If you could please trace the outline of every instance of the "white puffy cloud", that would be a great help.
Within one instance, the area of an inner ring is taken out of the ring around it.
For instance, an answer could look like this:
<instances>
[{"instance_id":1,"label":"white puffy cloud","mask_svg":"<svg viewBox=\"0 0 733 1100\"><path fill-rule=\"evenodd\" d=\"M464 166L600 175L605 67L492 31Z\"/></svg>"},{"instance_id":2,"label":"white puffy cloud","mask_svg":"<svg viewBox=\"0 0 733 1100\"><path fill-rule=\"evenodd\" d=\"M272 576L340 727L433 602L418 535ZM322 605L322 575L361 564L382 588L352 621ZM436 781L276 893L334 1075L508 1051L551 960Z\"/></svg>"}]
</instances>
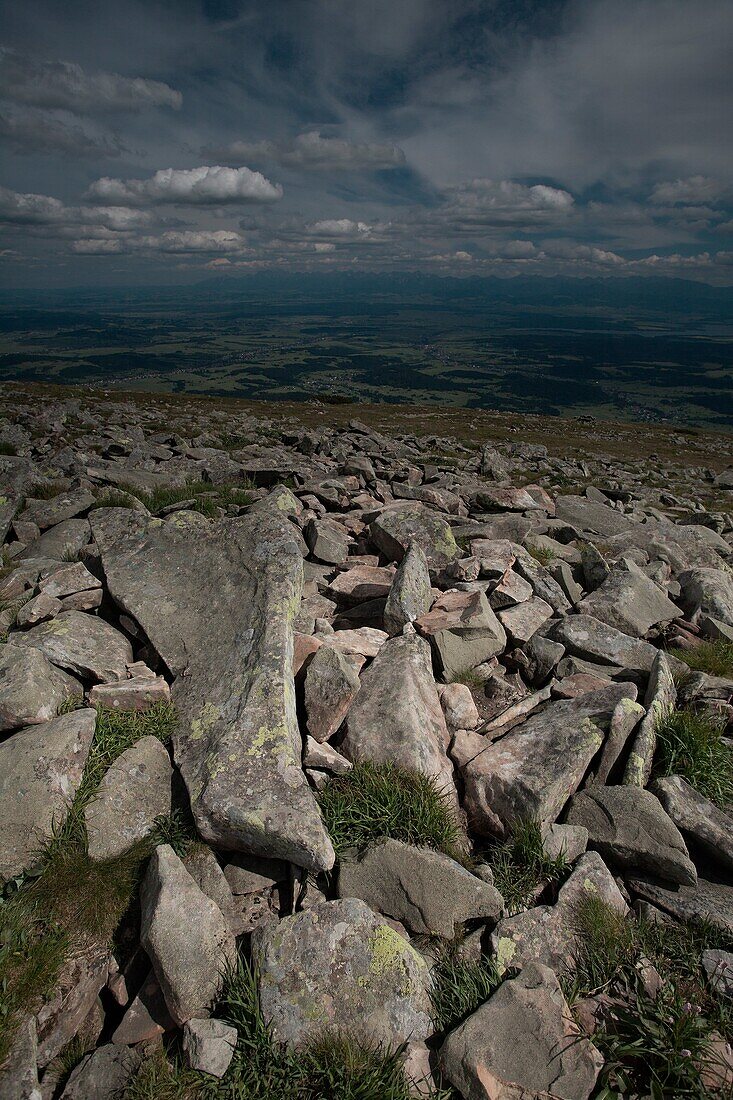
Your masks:
<instances>
[{"instance_id":1,"label":"white puffy cloud","mask_svg":"<svg viewBox=\"0 0 733 1100\"><path fill-rule=\"evenodd\" d=\"M316 130L302 133L290 142L277 142L265 140L255 142L235 141L223 147L205 148L202 152L232 164L243 164L254 159L263 158L274 160L283 165L316 171L351 171L385 169L399 167L405 164L405 156L403 150L395 145L349 141L341 138L325 136Z\"/></svg>"},{"instance_id":2,"label":"white puffy cloud","mask_svg":"<svg viewBox=\"0 0 733 1100\"><path fill-rule=\"evenodd\" d=\"M719 181L700 175L687 178L658 183L653 189L650 196L650 202L661 205L674 205L679 204L690 205L703 204L714 201L723 195L725 188Z\"/></svg>"},{"instance_id":3,"label":"white puffy cloud","mask_svg":"<svg viewBox=\"0 0 733 1100\"><path fill-rule=\"evenodd\" d=\"M171 230L155 235L124 237L111 240L103 240L86 237L73 241L72 250L80 254L103 254L127 252L152 252L174 254L209 253L234 253L243 251L245 244L243 236L235 231L221 230L189 230L175 231Z\"/></svg>"},{"instance_id":4,"label":"white puffy cloud","mask_svg":"<svg viewBox=\"0 0 733 1100\"><path fill-rule=\"evenodd\" d=\"M0 186L0 221L6 225L46 227L57 230L79 226L100 226L116 232L127 232L143 225L150 219L145 212L112 206L68 206L55 197L32 193L21 193Z\"/></svg>"},{"instance_id":5,"label":"white puffy cloud","mask_svg":"<svg viewBox=\"0 0 733 1100\"><path fill-rule=\"evenodd\" d=\"M566 216L574 208L574 198L568 191L545 185L526 185L509 180L496 181L491 179L478 178L445 190L445 203L439 211L440 216L459 225L518 225L557 220Z\"/></svg>"},{"instance_id":6,"label":"white puffy cloud","mask_svg":"<svg viewBox=\"0 0 733 1100\"><path fill-rule=\"evenodd\" d=\"M103 177L94 182L88 189L86 197L95 201L125 205L166 204L197 205L214 205L230 203L269 203L282 198L283 190L279 184L274 184L261 174L245 167L201 166L191 169L161 169L148 179L122 179Z\"/></svg>"},{"instance_id":7,"label":"white puffy cloud","mask_svg":"<svg viewBox=\"0 0 733 1100\"><path fill-rule=\"evenodd\" d=\"M312 234L331 237L357 237L369 235L372 227L365 222L343 218L339 219L327 219L315 222L308 227L308 232Z\"/></svg>"},{"instance_id":8,"label":"white puffy cloud","mask_svg":"<svg viewBox=\"0 0 733 1100\"><path fill-rule=\"evenodd\" d=\"M80 65L64 61L37 60L14 50L3 48L0 52L0 96L18 103L45 108L63 108L82 113L94 113L108 111L136 111L143 108L164 106L179 109L182 103L182 94L164 82L138 77L128 77L112 72L87 73Z\"/></svg>"}]
</instances>

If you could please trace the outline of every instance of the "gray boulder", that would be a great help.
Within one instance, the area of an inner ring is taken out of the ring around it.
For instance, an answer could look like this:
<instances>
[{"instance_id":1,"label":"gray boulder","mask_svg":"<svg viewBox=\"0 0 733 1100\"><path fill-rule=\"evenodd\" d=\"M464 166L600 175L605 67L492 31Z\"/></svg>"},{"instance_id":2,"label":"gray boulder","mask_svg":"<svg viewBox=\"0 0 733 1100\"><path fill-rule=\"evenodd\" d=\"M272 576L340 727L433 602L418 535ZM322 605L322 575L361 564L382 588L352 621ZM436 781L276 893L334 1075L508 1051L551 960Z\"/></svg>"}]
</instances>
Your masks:
<instances>
[{"instance_id":1,"label":"gray boulder","mask_svg":"<svg viewBox=\"0 0 733 1100\"><path fill-rule=\"evenodd\" d=\"M86 489L76 489L63 492L49 499L39 499L27 498L25 508L19 518L20 520L34 523L43 531L62 522L76 517L89 510L95 500L95 496Z\"/></svg>"},{"instance_id":2,"label":"gray boulder","mask_svg":"<svg viewBox=\"0 0 733 1100\"><path fill-rule=\"evenodd\" d=\"M448 1036L441 1049L440 1060L448 1079L466 1100L518 1100L551 1096L571 1100L586 1100L591 1094L603 1063L603 1057L575 1024L557 978L551 969L537 962L526 966L518 977L503 983L493 996Z\"/></svg>"},{"instance_id":3,"label":"gray boulder","mask_svg":"<svg viewBox=\"0 0 733 1100\"><path fill-rule=\"evenodd\" d=\"M579 614L589 615L633 637L643 637L654 626L666 624L680 616L680 610L639 567L629 561L625 568L614 568L604 582L578 605Z\"/></svg>"},{"instance_id":4,"label":"gray boulder","mask_svg":"<svg viewBox=\"0 0 733 1100\"><path fill-rule=\"evenodd\" d=\"M410 544L395 574L386 601L383 615L385 628L390 635L399 634L405 625L429 611L432 597L429 569L424 550L418 544Z\"/></svg>"},{"instance_id":5,"label":"gray boulder","mask_svg":"<svg viewBox=\"0 0 733 1100\"><path fill-rule=\"evenodd\" d=\"M201 526L182 512L163 522L118 509L93 511L93 525L110 592L121 607L137 621L176 678L172 695L179 718L175 739L175 759L186 782L197 827L204 838L217 846L288 859L313 871L333 865L334 853L301 766L301 739L296 720L292 662L293 650L292 621L299 608L304 564L287 519L264 510L247 517Z\"/></svg>"},{"instance_id":6,"label":"gray boulder","mask_svg":"<svg viewBox=\"0 0 733 1100\"><path fill-rule=\"evenodd\" d=\"M169 814L171 810L171 793L172 769L167 750L155 736L145 736L119 756L104 775L95 798L85 809L89 857L96 861L110 859L120 855L148 835L154 825L156 817Z\"/></svg>"},{"instance_id":7,"label":"gray boulder","mask_svg":"<svg viewBox=\"0 0 733 1100\"><path fill-rule=\"evenodd\" d=\"M43 653L35 649L0 644L0 733L22 727L46 722L54 718L62 704L71 697L82 694L82 688L79 682L50 663Z\"/></svg>"},{"instance_id":8,"label":"gray boulder","mask_svg":"<svg viewBox=\"0 0 733 1100\"><path fill-rule=\"evenodd\" d=\"M361 678L361 689L350 709L346 723L347 731L339 750L354 763L369 760L377 763L392 762L404 768L434 777L440 789L457 805L457 798L447 751L449 736L433 676L429 645L410 628L410 632L386 641Z\"/></svg>"},{"instance_id":9,"label":"gray boulder","mask_svg":"<svg viewBox=\"0 0 733 1100\"><path fill-rule=\"evenodd\" d=\"M346 561L348 556L348 543L345 529L332 521L325 519L311 519L304 529L304 535L307 546L315 558L323 562L333 564L339 564Z\"/></svg>"},{"instance_id":10,"label":"gray boulder","mask_svg":"<svg viewBox=\"0 0 733 1100\"><path fill-rule=\"evenodd\" d=\"M0 880L16 875L32 865L51 833L52 825L61 823L80 783L95 729L96 713L90 708L73 712L39 725L22 729L0 744Z\"/></svg>"},{"instance_id":11,"label":"gray boulder","mask_svg":"<svg viewBox=\"0 0 733 1100\"><path fill-rule=\"evenodd\" d=\"M105 1044L85 1056L72 1072L61 1096L61 1100L118 1100L139 1068L143 1058L139 1051L114 1044Z\"/></svg>"},{"instance_id":12,"label":"gray boulder","mask_svg":"<svg viewBox=\"0 0 733 1100\"><path fill-rule=\"evenodd\" d=\"M416 620L416 627L422 635L428 637L444 676L448 681L464 672L477 666L503 650L506 645L506 633L491 607L483 591L450 591L443 594L435 603L430 611Z\"/></svg>"},{"instance_id":13,"label":"gray boulder","mask_svg":"<svg viewBox=\"0 0 733 1100\"><path fill-rule=\"evenodd\" d=\"M133 661L133 655L131 645L124 635L103 620L95 616L76 611L65 611L50 621L42 623L25 632L16 632L10 635L9 644L24 648L39 649L51 663L81 678L98 682L110 682L125 679L128 665Z\"/></svg>"},{"instance_id":14,"label":"gray boulder","mask_svg":"<svg viewBox=\"0 0 733 1100\"><path fill-rule=\"evenodd\" d=\"M236 1028L227 1024L220 1020L210 1019L194 1019L188 1021L184 1026L182 1045L186 1064L192 1069L209 1074L217 1078L223 1077L233 1057L236 1048L238 1034Z\"/></svg>"},{"instance_id":15,"label":"gray boulder","mask_svg":"<svg viewBox=\"0 0 733 1100\"><path fill-rule=\"evenodd\" d=\"M650 778L656 746L658 725L674 708L677 696L676 686L668 657L661 651L657 651L651 670L644 701L646 713L639 726L633 740L624 775L624 783L639 787L645 787Z\"/></svg>"},{"instance_id":16,"label":"gray boulder","mask_svg":"<svg viewBox=\"0 0 733 1100\"><path fill-rule=\"evenodd\" d=\"M635 673L648 675L658 652L656 648L648 643L630 636L614 627L605 624L591 615L568 615L548 630L548 637L562 644L568 653L579 658L600 664L621 667Z\"/></svg>"},{"instance_id":17,"label":"gray boulder","mask_svg":"<svg viewBox=\"0 0 733 1100\"><path fill-rule=\"evenodd\" d=\"M304 695L308 732L319 743L327 741L336 733L347 714L360 688L359 677L345 656L336 649L328 646L322 646L316 652L308 665L305 677Z\"/></svg>"},{"instance_id":18,"label":"gray boulder","mask_svg":"<svg viewBox=\"0 0 733 1100\"><path fill-rule=\"evenodd\" d=\"M633 520L617 510L606 505L584 497L570 495L556 497L556 518L565 522L579 531L603 537L612 536L626 531L636 526Z\"/></svg>"},{"instance_id":19,"label":"gray boulder","mask_svg":"<svg viewBox=\"0 0 733 1100\"><path fill-rule=\"evenodd\" d=\"M733 953L719 949L709 949L702 952L701 961L711 987L721 996L729 999L733 999Z\"/></svg>"},{"instance_id":20,"label":"gray boulder","mask_svg":"<svg viewBox=\"0 0 733 1100\"><path fill-rule=\"evenodd\" d=\"M728 570L709 568L699 568L683 572L679 578L682 587L681 604L689 618L696 622L701 616L707 616L724 624L729 627L733 627L733 574Z\"/></svg>"},{"instance_id":21,"label":"gray boulder","mask_svg":"<svg viewBox=\"0 0 733 1100\"><path fill-rule=\"evenodd\" d=\"M180 1026L193 1017L207 1013L220 992L227 967L233 966L236 960L235 940L223 915L217 905L203 893L168 844L157 847L150 860L141 889L141 943L152 964L172 1018Z\"/></svg>"},{"instance_id":22,"label":"gray boulder","mask_svg":"<svg viewBox=\"0 0 733 1100\"><path fill-rule=\"evenodd\" d=\"M21 560L28 559L48 558L59 562L63 562L79 554L90 541L90 525L88 519L68 519L49 529L37 539L30 543L27 547L19 556Z\"/></svg>"},{"instance_id":23,"label":"gray boulder","mask_svg":"<svg viewBox=\"0 0 733 1100\"><path fill-rule=\"evenodd\" d=\"M43 1100L39 1083L37 1061L37 1039L35 1018L29 1014L19 1023L13 1038L8 1056L0 1070L0 1100Z\"/></svg>"},{"instance_id":24,"label":"gray boulder","mask_svg":"<svg viewBox=\"0 0 733 1100\"><path fill-rule=\"evenodd\" d=\"M654 791L674 824L685 834L691 837L716 861L733 871L733 817L694 789L681 776L671 776L655 780Z\"/></svg>"},{"instance_id":25,"label":"gray boulder","mask_svg":"<svg viewBox=\"0 0 733 1100\"><path fill-rule=\"evenodd\" d=\"M252 937L252 958L258 973L261 1008L264 1018L270 1021L275 1039L297 1048L330 1031L340 1031L365 1044L382 1043L392 1048L406 1041L425 1039L431 1032L430 978L426 962L404 937L376 915L362 900L352 898L316 903L312 908L255 930Z\"/></svg>"},{"instance_id":26,"label":"gray boulder","mask_svg":"<svg viewBox=\"0 0 733 1100\"><path fill-rule=\"evenodd\" d=\"M473 828L481 835L504 835L510 826L523 819L532 818L543 824L555 821L566 802L578 787L594 756L602 744L613 714L621 699L635 697L636 689L631 684L618 684L587 693L574 699L557 702L531 716L523 723L489 746L463 769L466 808Z\"/></svg>"},{"instance_id":27,"label":"gray boulder","mask_svg":"<svg viewBox=\"0 0 733 1100\"><path fill-rule=\"evenodd\" d=\"M713 882L699 877L695 887L684 886L671 890L644 879L631 878L628 882L629 887L640 897L682 921L697 921L708 922L715 928L729 935L733 935L733 886L723 883Z\"/></svg>"},{"instance_id":28,"label":"gray boulder","mask_svg":"<svg viewBox=\"0 0 733 1100\"><path fill-rule=\"evenodd\" d=\"M442 853L412 846L393 839L386 839L368 847L361 855L341 859L339 873L339 896L360 898L372 908L403 923L411 931L418 934L433 934L452 939L468 920L497 921L503 907L503 899L494 887L478 878L452 859Z\"/></svg>"},{"instance_id":29,"label":"gray boulder","mask_svg":"<svg viewBox=\"0 0 733 1100\"><path fill-rule=\"evenodd\" d=\"M650 873L658 878L682 885L695 885L697 874L678 829L664 811L658 799L649 791L638 787L624 786L599 786L573 796L567 814L567 824L583 826L588 830L590 846L598 850L604 859L626 870Z\"/></svg>"},{"instance_id":30,"label":"gray boulder","mask_svg":"<svg viewBox=\"0 0 733 1100\"><path fill-rule=\"evenodd\" d=\"M384 510L370 525L370 537L372 542L389 561L401 562L411 543L415 543L424 551L430 569L440 570L460 554L451 527L443 516L422 504L410 503L403 505L396 505Z\"/></svg>"}]
</instances>

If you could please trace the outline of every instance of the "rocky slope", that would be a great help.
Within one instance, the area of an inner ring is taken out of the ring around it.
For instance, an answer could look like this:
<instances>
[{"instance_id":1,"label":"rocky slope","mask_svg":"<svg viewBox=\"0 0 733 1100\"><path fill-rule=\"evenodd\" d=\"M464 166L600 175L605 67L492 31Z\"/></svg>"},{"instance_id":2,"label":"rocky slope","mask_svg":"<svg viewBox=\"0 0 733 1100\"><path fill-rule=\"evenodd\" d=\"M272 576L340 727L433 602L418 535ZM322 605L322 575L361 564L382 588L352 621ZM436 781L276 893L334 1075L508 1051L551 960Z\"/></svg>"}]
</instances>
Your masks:
<instances>
[{"instance_id":1,"label":"rocky slope","mask_svg":"<svg viewBox=\"0 0 733 1100\"><path fill-rule=\"evenodd\" d=\"M58 396L8 389L0 427L0 875L0 968L6 1036L0 1098L129 1096L163 1042L195 1072L178 1094L231 1079L244 1048L222 990L239 957L251 969L272 1041L298 1053L328 1033L400 1051L413 1092L450 1089L465 1100L595 1096L625 1073L609 1068L608 1034L619 1028L619 1005L661 1004L670 984L660 962L637 951L631 965L642 992L615 978L584 984L583 906L600 903L604 919L673 929L702 927L719 944L689 961L708 997L730 997L733 925L730 723L733 718L733 668L689 672L733 653L733 522L729 511L733 471L670 459L651 479L628 458L551 456L542 444L517 438L473 445L450 438L380 430L355 419L325 428L195 401L155 407L123 397ZM350 776L423 776L451 842L367 822L369 841L336 830L325 806ZM28 980L13 935L41 938L63 925L64 895L51 915L38 910L72 850L82 870L59 889L83 894L90 875L133 875L109 936L76 921L46 982ZM717 1010L700 1053L687 1050L701 1095L720 1093L733 1080L723 1012ZM441 1024L435 1006L447 958L494 975L492 988ZM714 745L707 774L661 737L676 722L697 722ZM58 1065L71 1042L82 1059L67 1079ZM541 850L529 859L517 839L532 835ZM110 748L109 723L127 738Z\"/></svg>"}]
</instances>

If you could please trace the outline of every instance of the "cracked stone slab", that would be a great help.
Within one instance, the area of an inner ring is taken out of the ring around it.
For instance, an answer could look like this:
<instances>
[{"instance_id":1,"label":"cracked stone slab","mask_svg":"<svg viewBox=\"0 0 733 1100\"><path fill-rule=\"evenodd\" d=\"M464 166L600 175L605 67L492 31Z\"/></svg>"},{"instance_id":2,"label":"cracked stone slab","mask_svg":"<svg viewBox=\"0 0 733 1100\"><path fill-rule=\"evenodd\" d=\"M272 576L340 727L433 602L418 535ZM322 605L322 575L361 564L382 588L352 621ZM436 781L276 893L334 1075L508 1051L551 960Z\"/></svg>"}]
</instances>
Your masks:
<instances>
[{"instance_id":1,"label":"cracked stone slab","mask_svg":"<svg viewBox=\"0 0 733 1100\"><path fill-rule=\"evenodd\" d=\"M120 681L126 678L128 665L133 661L132 647L125 636L105 621L92 615L76 611L62 612L52 620L41 623L24 632L16 632L10 635L9 644L23 648L28 647L40 650L51 663L66 671L83 679L104 683Z\"/></svg>"},{"instance_id":2,"label":"cracked stone slab","mask_svg":"<svg viewBox=\"0 0 733 1100\"><path fill-rule=\"evenodd\" d=\"M299 608L303 573L302 555L288 521L272 509L234 520L209 523L196 514L180 512L163 522L122 509L99 509L91 514L110 593L120 606L137 621L176 678L171 695L180 721L174 736L175 760L185 780L198 830L207 841L219 847L286 859L313 871L331 868L335 855L301 765L302 744L296 718L293 673L293 619Z\"/></svg>"}]
</instances>

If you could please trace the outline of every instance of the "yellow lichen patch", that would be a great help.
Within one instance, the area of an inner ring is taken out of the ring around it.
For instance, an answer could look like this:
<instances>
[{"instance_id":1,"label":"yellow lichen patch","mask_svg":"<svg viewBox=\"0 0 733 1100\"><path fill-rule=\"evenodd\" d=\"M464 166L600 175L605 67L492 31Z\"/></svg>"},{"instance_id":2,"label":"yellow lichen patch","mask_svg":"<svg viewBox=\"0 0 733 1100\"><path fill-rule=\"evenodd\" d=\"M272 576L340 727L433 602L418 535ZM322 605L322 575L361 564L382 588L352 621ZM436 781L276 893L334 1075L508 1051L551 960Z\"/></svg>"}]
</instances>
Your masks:
<instances>
[{"instance_id":1,"label":"yellow lichen patch","mask_svg":"<svg viewBox=\"0 0 733 1100\"><path fill-rule=\"evenodd\" d=\"M253 757L261 753L266 748L274 755L286 755L290 761L296 762L291 733L285 720L271 727L264 725L259 728L246 752L247 756Z\"/></svg>"},{"instance_id":2,"label":"yellow lichen patch","mask_svg":"<svg viewBox=\"0 0 733 1100\"><path fill-rule=\"evenodd\" d=\"M370 947L372 955L369 968L370 975L376 977L401 972L404 979L402 991L405 995L410 992L412 985L406 962L406 956L411 956L417 966L427 967L425 961L400 934L387 925L381 925L370 935ZM369 985L370 977L365 975L357 980L357 984L363 987Z\"/></svg>"},{"instance_id":3,"label":"yellow lichen patch","mask_svg":"<svg viewBox=\"0 0 733 1100\"><path fill-rule=\"evenodd\" d=\"M517 949L516 943L510 937L500 937L499 940L496 955L496 963L499 973L503 974L509 967Z\"/></svg>"},{"instance_id":4,"label":"yellow lichen patch","mask_svg":"<svg viewBox=\"0 0 733 1100\"><path fill-rule=\"evenodd\" d=\"M198 718L193 719L191 723L191 731L190 735L193 740L198 740L204 737L218 720L221 716L220 708L211 703L206 703L202 709Z\"/></svg>"}]
</instances>

